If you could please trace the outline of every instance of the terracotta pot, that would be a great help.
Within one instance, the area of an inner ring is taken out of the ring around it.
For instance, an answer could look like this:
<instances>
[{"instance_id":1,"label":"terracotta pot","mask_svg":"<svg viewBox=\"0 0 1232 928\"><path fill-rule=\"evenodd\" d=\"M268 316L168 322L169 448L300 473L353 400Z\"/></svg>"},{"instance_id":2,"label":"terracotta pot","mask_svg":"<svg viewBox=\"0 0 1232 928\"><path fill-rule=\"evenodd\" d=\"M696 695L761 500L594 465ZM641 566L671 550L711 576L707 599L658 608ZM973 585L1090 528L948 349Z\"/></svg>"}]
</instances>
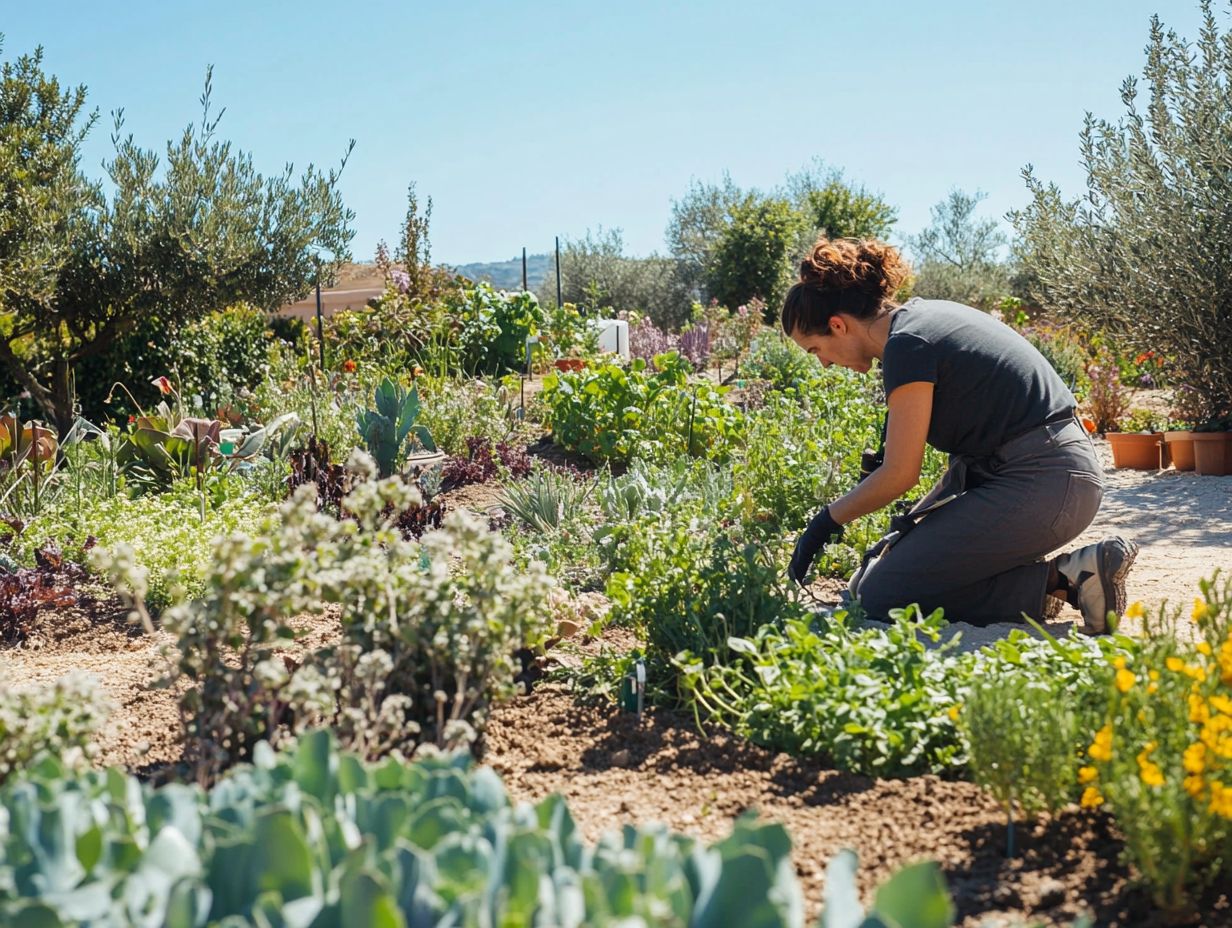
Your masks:
<instances>
[{"instance_id":1,"label":"terracotta pot","mask_svg":"<svg viewBox=\"0 0 1232 928\"><path fill-rule=\"evenodd\" d=\"M554 365L557 370L569 372L570 371L582 371L586 365L585 359L575 358L560 358L554 360Z\"/></svg>"},{"instance_id":2,"label":"terracotta pot","mask_svg":"<svg viewBox=\"0 0 1232 928\"><path fill-rule=\"evenodd\" d=\"M1170 457L1172 465L1177 471L1192 471L1195 467L1193 432L1185 431L1167 431L1163 433L1166 444L1166 449Z\"/></svg>"},{"instance_id":3,"label":"terracotta pot","mask_svg":"<svg viewBox=\"0 0 1232 928\"><path fill-rule=\"evenodd\" d=\"M1106 436L1110 444L1113 455L1114 466L1120 468L1147 470L1157 470L1161 467L1162 437L1155 433L1122 433L1110 432Z\"/></svg>"},{"instance_id":4,"label":"terracotta pot","mask_svg":"<svg viewBox=\"0 0 1232 928\"><path fill-rule=\"evenodd\" d=\"M1223 476L1232 474L1232 432L1193 432L1195 469L1199 475Z\"/></svg>"}]
</instances>

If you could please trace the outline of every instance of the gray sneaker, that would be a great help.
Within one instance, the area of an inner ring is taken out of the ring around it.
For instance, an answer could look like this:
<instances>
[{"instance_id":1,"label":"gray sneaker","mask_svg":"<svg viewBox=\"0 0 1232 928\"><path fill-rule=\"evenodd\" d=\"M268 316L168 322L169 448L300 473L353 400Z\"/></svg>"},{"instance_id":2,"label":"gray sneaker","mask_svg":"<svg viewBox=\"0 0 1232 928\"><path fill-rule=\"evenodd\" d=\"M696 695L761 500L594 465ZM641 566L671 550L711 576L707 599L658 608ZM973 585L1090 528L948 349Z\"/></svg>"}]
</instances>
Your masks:
<instances>
[{"instance_id":1,"label":"gray sneaker","mask_svg":"<svg viewBox=\"0 0 1232 928\"><path fill-rule=\"evenodd\" d=\"M1110 612L1119 617L1126 608L1125 578L1138 553L1138 546L1133 542L1117 536L1060 556L1057 560L1057 570L1066 577L1077 596L1077 605L1084 618L1084 632L1089 635L1105 634L1108 630L1107 616Z\"/></svg>"}]
</instances>

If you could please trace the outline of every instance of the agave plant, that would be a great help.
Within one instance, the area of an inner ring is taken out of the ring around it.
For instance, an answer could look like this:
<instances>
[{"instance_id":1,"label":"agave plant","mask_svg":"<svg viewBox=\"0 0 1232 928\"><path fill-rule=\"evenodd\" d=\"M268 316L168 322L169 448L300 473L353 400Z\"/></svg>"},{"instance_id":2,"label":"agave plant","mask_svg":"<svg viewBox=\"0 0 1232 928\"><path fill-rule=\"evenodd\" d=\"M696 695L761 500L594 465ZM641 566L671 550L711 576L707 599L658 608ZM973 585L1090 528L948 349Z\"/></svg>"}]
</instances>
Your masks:
<instances>
[{"instance_id":1,"label":"agave plant","mask_svg":"<svg viewBox=\"0 0 1232 928\"><path fill-rule=\"evenodd\" d=\"M431 453L437 450L432 435L426 426L416 424L421 405L416 388L407 389L385 377L374 392L375 410L361 410L357 416L358 432L368 451L376 462L380 476L384 478L392 476L416 445Z\"/></svg>"}]
</instances>

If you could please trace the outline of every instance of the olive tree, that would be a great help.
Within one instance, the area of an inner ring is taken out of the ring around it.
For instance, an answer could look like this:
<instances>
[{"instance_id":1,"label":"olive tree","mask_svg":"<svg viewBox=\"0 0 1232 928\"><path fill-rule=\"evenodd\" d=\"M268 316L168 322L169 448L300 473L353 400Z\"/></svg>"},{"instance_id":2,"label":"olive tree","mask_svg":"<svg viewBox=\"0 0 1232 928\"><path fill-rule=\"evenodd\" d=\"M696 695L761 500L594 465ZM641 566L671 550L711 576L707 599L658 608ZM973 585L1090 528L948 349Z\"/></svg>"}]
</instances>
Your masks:
<instances>
[{"instance_id":1,"label":"olive tree","mask_svg":"<svg viewBox=\"0 0 1232 928\"><path fill-rule=\"evenodd\" d=\"M104 165L112 192L105 194L79 170L80 145L95 117L82 117L85 87L65 90L41 69L41 52L5 64L0 72L0 267L0 368L63 433L74 422L73 378L76 365L105 351L141 322L172 334L179 326L241 301L269 310L307 294L319 254L326 253L325 274L347 256L353 214L343 206L337 187L340 168L322 173L311 166L296 180L291 167L269 178L256 171L251 157L217 136L218 119L210 113L210 74L201 100L202 120L166 146L164 158L122 134L123 113L115 114L114 157Z\"/></svg>"},{"instance_id":2,"label":"olive tree","mask_svg":"<svg viewBox=\"0 0 1232 928\"><path fill-rule=\"evenodd\" d=\"M908 237L908 243L916 260L913 293L926 298L950 300L988 309L1011 291L1010 272L1001 255L1008 241L995 219L976 217L976 209L986 195L979 191L972 195L956 188L941 202L931 208L931 224L917 236Z\"/></svg>"},{"instance_id":3,"label":"olive tree","mask_svg":"<svg viewBox=\"0 0 1232 928\"><path fill-rule=\"evenodd\" d=\"M1029 165L1023 173L1032 199L1025 209L1010 215L1022 239L1018 247L1036 298L1044 307L1091 320L1124 339L1132 350L1156 349L1177 361L1174 378L1198 404L1201 417L1215 419L1232 415L1232 85L1232 35L1220 33L1209 0L1202 0L1203 25L1197 43L1190 43L1152 17L1143 78L1148 92L1140 101L1138 80L1130 76L1121 87L1125 115L1114 123L1088 114L1079 140L1087 178L1087 195L1067 200L1056 185L1038 181Z\"/></svg>"}]
</instances>

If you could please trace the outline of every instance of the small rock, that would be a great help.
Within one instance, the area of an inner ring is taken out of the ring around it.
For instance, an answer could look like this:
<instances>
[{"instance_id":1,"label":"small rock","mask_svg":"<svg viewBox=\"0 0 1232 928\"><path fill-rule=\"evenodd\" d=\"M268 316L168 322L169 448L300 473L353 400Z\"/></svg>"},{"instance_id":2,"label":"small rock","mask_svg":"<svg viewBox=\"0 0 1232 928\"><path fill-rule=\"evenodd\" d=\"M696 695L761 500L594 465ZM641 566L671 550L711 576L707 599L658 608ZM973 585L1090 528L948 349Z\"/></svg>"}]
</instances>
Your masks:
<instances>
[{"instance_id":1,"label":"small rock","mask_svg":"<svg viewBox=\"0 0 1232 928\"><path fill-rule=\"evenodd\" d=\"M581 623L568 619L561 619L557 625L557 634L563 638L570 638L577 634L582 628Z\"/></svg>"},{"instance_id":2,"label":"small rock","mask_svg":"<svg viewBox=\"0 0 1232 928\"><path fill-rule=\"evenodd\" d=\"M1040 884L1038 890L1038 907L1045 909L1052 908L1060 904L1065 900L1066 894L1065 886L1058 880L1051 878L1046 878Z\"/></svg>"},{"instance_id":3,"label":"small rock","mask_svg":"<svg viewBox=\"0 0 1232 928\"><path fill-rule=\"evenodd\" d=\"M619 767L628 767L630 760L630 753L628 749L622 749L611 754L609 759L612 766Z\"/></svg>"}]
</instances>

